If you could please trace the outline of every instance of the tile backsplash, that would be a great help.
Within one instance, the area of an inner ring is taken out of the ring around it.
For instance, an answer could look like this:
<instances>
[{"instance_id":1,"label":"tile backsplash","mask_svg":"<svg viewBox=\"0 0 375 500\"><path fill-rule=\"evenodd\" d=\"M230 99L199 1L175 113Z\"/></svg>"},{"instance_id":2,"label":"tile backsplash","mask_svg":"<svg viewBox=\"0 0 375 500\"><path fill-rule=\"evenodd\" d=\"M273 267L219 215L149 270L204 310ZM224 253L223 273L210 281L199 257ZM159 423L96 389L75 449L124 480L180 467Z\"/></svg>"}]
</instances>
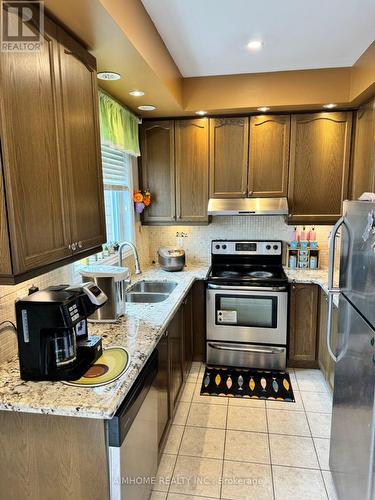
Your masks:
<instances>
[{"instance_id":1,"label":"tile backsplash","mask_svg":"<svg viewBox=\"0 0 375 500\"><path fill-rule=\"evenodd\" d=\"M142 268L157 260L157 251L160 246L169 245L173 246L177 244L176 233L179 232L188 235L181 239L187 255L187 262L210 262L210 241L214 239L277 239L285 241L290 240L293 227L287 225L282 217L252 216L254 217L217 217L207 226L141 226L138 217L135 226L135 231L137 246ZM0 286L0 322L7 320L15 321L14 303L17 298L27 295L29 287L34 284L40 288L44 288L53 284L66 283L71 283L77 280L73 265L68 265L15 286ZM14 356L17 351L17 341L15 332L5 324L0 330L0 363L5 361ZM328 237L332 226L316 226L316 231L321 250L321 267L327 267L328 259ZM133 263L129 259L124 264L129 266L133 271Z\"/></svg>"},{"instance_id":2,"label":"tile backsplash","mask_svg":"<svg viewBox=\"0 0 375 500\"><path fill-rule=\"evenodd\" d=\"M286 241L290 241L293 227L286 224L283 217L273 216L246 216L228 217L222 216L214 217L212 222L207 226L169 226L165 227L147 226L142 229L148 233L149 255L150 260L157 260L157 251L160 246L173 246L177 244L176 232L185 233L186 237L180 239L186 252L187 262L210 262L210 241L214 239L272 239ZM328 266L328 238L333 226L315 226L321 251L320 255L321 261L320 266L324 268ZM312 226L306 226L306 230L310 230ZM299 232L303 226L297 226Z\"/></svg>"}]
</instances>

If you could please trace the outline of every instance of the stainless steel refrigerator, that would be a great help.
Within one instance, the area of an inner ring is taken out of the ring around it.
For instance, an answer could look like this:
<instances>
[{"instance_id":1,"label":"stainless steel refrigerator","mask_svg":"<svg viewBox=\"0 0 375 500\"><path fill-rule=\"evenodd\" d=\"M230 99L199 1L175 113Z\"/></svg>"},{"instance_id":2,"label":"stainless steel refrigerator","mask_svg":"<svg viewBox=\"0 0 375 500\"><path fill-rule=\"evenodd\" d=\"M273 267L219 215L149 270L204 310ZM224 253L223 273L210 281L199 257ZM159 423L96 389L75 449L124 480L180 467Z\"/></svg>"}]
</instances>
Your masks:
<instances>
[{"instance_id":1,"label":"stainless steel refrigerator","mask_svg":"<svg viewBox=\"0 0 375 500\"><path fill-rule=\"evenodd\" d=\"M331 355L335 362L335 372L330 449L330 465L339 500L374 500L374 427L375 413L374 409L375 377L375 203L354 201L345 201L343 215L333 230L330 243L329 303L327 345ZM331 346L332 308L334 294L339 294L339 318L337 342L336 346ZM334 287L335 248L336 236L341 227L341 241L339 287Z\"/></svg>"}]
</instances>

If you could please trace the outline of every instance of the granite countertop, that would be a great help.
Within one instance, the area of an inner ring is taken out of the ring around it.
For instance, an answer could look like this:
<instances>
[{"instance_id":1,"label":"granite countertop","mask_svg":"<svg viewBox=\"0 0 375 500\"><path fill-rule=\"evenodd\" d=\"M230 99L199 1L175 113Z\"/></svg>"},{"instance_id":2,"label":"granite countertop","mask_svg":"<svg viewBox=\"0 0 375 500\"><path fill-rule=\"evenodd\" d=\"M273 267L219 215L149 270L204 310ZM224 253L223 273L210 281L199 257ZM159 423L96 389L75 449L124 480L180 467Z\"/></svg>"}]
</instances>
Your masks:
<instances>
[{"instance_id":1,"label":"granite countertop","mask_svg":"<svg viewBox=\"0 0 375 500\"><path fill-rule=\"evenodd\" d=\"M207 264L195 264L185 268L182 272L170 273L155 267L145 270L135 281L144 279L173 281L179 283L165 301L157 304L126 304L126 316L115 324L89 324L89 334L102 336L104 348L119 346L126 348L131 356L129 369L115 382L101 387L93 388L68 386L60 382L28 382L20 380L18 356L0 366L0 410L4 410L57 415L105 419L112 418L147 360L153 351L173 315L178 309L194 281L206 277L209 268Z\"/></svg>"},{"instance_id":2,"label":"granite countertop","mask_svg":"<svg viewBox=\"0 0 375 500\"><path fill-rule=\"evenodd\" d=\"M125 397L145 363L153 351L171 319L178 309L195 279L205 279L209 268L209 264L194 264L188 266L182 272L168 273L155 266L146 270L135 281L144 279L174 281L178 284L166 301L155 304L126 304L126 316L115 324L89 324L90 335L102 335L103 347L121 346L127 349L131 357L130 366L123 376L111 384L96 388L72 387L59 382L28 382L20 380L18 358L16 357L0 366L0 410L92 418L108 419L113 416ZM290 282L318 284L327 292L327 270L291 270L285 269Z\"/></svg>"},{"instance_id":3,"label":"granite countertop","mask_svg":"<svg viewBox=\"0 0 375 500\"><path fill-rule=\"evenodd\" d=\"M284 267L285 272L288 278L288 281L292 283L306 283L317 284L322 288L325 293L328 293L328 269L309 270L303 270L297 269L293 270L286 267ZM339 295L335 294L333 299L334 305L338 306L338 296ZM334 286L338 285L338 272L335 272Z\"/></svg>"}]
</instances>

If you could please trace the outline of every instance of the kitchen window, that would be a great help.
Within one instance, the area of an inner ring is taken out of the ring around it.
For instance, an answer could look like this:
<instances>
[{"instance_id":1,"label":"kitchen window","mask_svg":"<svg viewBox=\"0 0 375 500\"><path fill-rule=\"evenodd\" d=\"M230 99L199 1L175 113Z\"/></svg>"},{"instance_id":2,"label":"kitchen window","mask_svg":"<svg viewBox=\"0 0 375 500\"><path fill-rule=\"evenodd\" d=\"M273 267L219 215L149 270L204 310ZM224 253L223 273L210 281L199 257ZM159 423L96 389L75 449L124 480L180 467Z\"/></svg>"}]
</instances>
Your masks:
<instances>
[{"instance_id":1,"label":"kitchen window","mask_svg":"<svg viewBox=\"0 0 375 500\"><path fill-rule=\"evenodd\" d=\"M103 176L105 207L107 238L107 242L121 242L125 240L134 241L134 215L132 199L133 186L132 177L132 169L133 157L125 152L107 145L102 144L101 148L102 156Z\"/></svg>"}]
</instances>

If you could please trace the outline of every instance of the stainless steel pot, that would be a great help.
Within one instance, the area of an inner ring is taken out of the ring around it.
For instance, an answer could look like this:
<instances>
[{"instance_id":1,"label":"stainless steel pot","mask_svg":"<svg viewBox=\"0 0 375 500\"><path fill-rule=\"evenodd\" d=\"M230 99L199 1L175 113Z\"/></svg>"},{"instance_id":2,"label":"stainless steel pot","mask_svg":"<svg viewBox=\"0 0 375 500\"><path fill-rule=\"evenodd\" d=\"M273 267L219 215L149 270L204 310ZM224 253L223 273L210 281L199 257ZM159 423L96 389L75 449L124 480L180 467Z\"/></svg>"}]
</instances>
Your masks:
<instances>
[{"instance_id":1,"label":"stainless steel pot","mask_svg":"<svg viewBox=\"0 0 375 500\"><path fill-rule=\"evenodd\" d=\"M179 271L183 270L185 263L185 252L183 249L174 247L161 247L158 251L158 260L160 265L163 270L168 271Z\"/></svg>"}]
</instances>

